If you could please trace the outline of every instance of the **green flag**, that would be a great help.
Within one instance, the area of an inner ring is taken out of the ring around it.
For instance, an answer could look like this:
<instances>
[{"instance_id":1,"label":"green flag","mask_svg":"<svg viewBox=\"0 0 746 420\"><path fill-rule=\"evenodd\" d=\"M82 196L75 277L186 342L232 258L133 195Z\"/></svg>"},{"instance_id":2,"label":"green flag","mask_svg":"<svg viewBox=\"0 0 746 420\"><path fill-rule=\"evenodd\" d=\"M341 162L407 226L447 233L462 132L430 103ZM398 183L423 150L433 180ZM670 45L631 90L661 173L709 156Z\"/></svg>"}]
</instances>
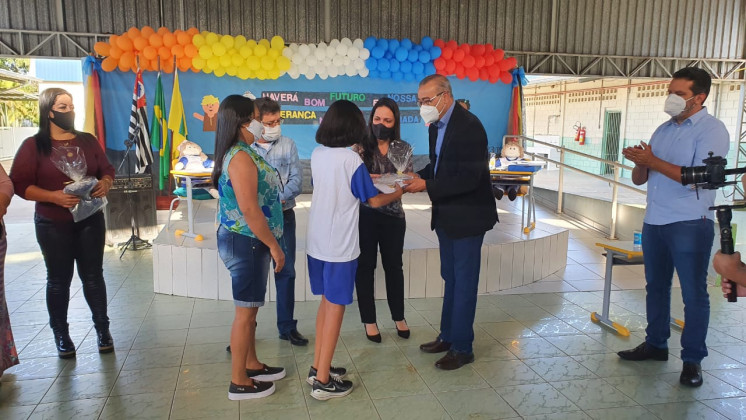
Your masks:
<instances>
[{"instance_id":1,"label":"green flag","mask_svg":"<svg viewBox=\"0 0 746 420\"><path fill-rule=\"evenodd\" d=\"M169 183L170 159L170 151L168 145L168 134L166 116L165 98L164 98L160 71L157 80L152 122L150 130L151 134L151 141L154 148L159 151L159 189L163 190L168 187Z\"/></svg>"}]
</instances>

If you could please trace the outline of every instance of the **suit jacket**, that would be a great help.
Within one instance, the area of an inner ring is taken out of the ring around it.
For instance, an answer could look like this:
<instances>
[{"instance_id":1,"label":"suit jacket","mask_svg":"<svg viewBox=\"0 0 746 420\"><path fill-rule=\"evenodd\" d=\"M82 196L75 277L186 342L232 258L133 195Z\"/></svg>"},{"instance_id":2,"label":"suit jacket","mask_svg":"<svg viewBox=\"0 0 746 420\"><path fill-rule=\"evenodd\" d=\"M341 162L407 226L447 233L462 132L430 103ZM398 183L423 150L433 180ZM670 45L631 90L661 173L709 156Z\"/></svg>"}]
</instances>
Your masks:
<instances>
[{"instance_id":1,"label":"suit jacket","mask_svg":"<svg viewBox=\"0 0 746 420\"><path fill-rule=\"evenodd\" d=\"M436 162L435 148L436 138L430 138L429 151L430 163L417 173L426 181L427 191L432 202L431 229L442 228L450 238L457 239L481 234L493 228L498 219L495 201L490 180L487 136L483 126L476 116L456 104L446 127L440 153L437 173L433 173Z\"/></svg>"}]
</instances>

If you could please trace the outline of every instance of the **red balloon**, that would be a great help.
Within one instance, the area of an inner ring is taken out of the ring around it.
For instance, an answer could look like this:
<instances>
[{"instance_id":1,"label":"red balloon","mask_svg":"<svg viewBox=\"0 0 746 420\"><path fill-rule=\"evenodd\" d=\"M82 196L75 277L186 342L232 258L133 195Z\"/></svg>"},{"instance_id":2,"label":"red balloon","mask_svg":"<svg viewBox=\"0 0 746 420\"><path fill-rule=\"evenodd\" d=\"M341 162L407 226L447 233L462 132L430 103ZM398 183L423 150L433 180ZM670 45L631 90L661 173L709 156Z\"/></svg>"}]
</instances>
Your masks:
<instances>
[{"instance_id":1,"label":"red balloon","mask_svg":"<svg viewBox=\"0 0 746 420\"><path fill-rule=\"evenodd\" d=\"M496 62L502 60L504 57L504 50L500 49L496 49L493 53L494 58Z\"/></svg>"},{"instance_id":2,"label":"red balloon","mask_svg":"<svg viewBox=\"0 0 746 420\"><path fill-rule=\"evenodd\" d=\"M453 60L447 60L446 67L445 69L447 74L454 74L455 70L457 66L456 62Z\"/></svg>"},{"instance_id":3,"label":"red balloon","mask_svg":"<svg viewBox=\"0 0 746 420\"><path fill-rule=\"evenodd\" d=\"M447 71L444 69L436 69L436 73L441 75L446 76L448 75Z\"/></svg>"},{"instance_id":4,"label":"red balloon","mask_svg":"<svg viewBox=\"0 0 746 420\"><path fill-rule=\"evenodd\" d=\"M442 49L441 57L447 60L450 60L453 56L454 49L453 51L453 49L449 47L446 47Z\"/></svg>"},{"instance_id":5,"label":"red balloon","mask_svg":"<svg viewBox=\"0 0 746 420\"><path fill-rule=\"evenodd\" d=\"M503 71L507 71L513 68L513 67L509 61L510 60L504 59L498 63L499 68Z\"/></svg>"},{"instance_id":6,"label":"red balloon","mask_svg":"<svg viewBox=\"0 0 746 420\"><path fill-rule=\"evenodd\" d=\"M458 44L455 40L451 40L446 43L446 47L450 48L455 50L456 49L458 48Z\"/></svg>"},{"instance_id":7,"label":"red balloon","mask_svg":"<svg viewBox=\"0 0 746 420\"><path fill-rule=\"evenodd\" d=\"M453 52L453 59L457 62L461 62L464 58L466 55L466 54L463 49L461 49L459 48Z\"/></svg>"},{"instance_id":8,"label":"red balloon","mask_svg":"<svg viewBox=\"0 0 746 420\"><path fill-rule=\"evenodd\" d=\"M490 75L488 80L489 80L490 83L496 83L500 80L499 75Z\"/></svg>"},{"instance_id":9,"label":"red balloon","mask_svg":"<svg viewBox=\"0 0 746 420\"><path fill-rule=\"evenodd\" d=\"M442 49L444 48L446 44L444 40L439 38L434 41L434 45L437 46Z\"/></svg>"},{"instance_id":10,"label":"red balloon","mask_svg":"<svg viewBox=\"0 0 746 420\"><path fill-rule=\"evenodd\" d=\"M438 70L445 69L447 61L445 58L441 57L438 58L434 60L434 65L437 71Z\"/></svg>"},{"instance_id":11,"label":"red balloon","mask_svg":"<svg viewBox=\"0 0 746 420\"><path fill-rule=\"evenodd\" d=\"M485 61L486 61L484 56L478 56L476 57L475 58L475 67L480 69L484 67L485 65Z\"/></svg>"},{"instance_id":12,"label":"red balloon","mask_svg":"<svg viewBox=\"0 0 746 420\"><path fill-rule=\"evenodd\" d=\"M471 50L472 55L479 56L483 55L485 52L485 46L482 44L476 44L472 46L472 52Z\"/></svg>"},{"instance_id":13,"label":"red balloon","mask_svg":"<svg viewBox=\"0 0 746 420\"><path fill-rule=\"evenodd\" d=\"M484 56L484 65L485 67L489 67L493 65L495 62L494 56L491 54L489 54Z\"/></svg>"},{"instance_id":14,"label":"red balloon","mask_svg":"<svg viewBox=\"0 0 746 420\"><path fill-rule=\"evenodd\" d=\"M473 67L475 64L475 58L471 55L467 55L463 58L462 63L465 66L463 67L469 68Z\"/></svg>"},{"instance_id":15,"label":"red balloon","mask_svg":"<svg viewBox=\"0 0 746 420\"><path fill-rule=\"evenodd\" d=\"M456 77L459 79L464 79L466 76L466 74L462 72L463 73L456 73Z\"/></svg>"},{"instance_id":16,"label":"red balloon","mask_svg":"<svg viewBox=\"0 0 746 420\"><path fill-rule=\"evenodd\" d=\"M486 44L485 45L485 53L492 53L494 50L494 48L492 44L490 43Z\"/></svg>"},{"instance_id":17,"label":"red balloon","mask_svg":"<svg viewBox=\"0 0 746 420\"><path fill-rule=\"evenodd\" d=\"M514 57L510 57L505 60L510 64L510 69L516 68L518 63L516 58Z\"/></svg>"},{"instance_id":18,"label":"red balloon","mask_svg":"<svg viewBox=\"0 0 746 420\"><path fill-rule=\"evenodd\" d=\"M488 80L490 77L488 70L485 68L483 68L479 70L479 78L484 81Z\"/></svg>"},{"instance_id":19,"label":"red balloon","mask_svg":"<svg viewBox=\"0 0 746 420\"><path fill-rule=\"evenodd\" d=\"M500 79L503 83L507 84L511 84L513 79L513 77L511 73L509 72L505 72L501 73Z\"/></svg>"},{"instance_id":20,"label":"red balloon","mask_svg":"<svg viewBox=\"0 0 746 420\"><path fill-rule=\"evenodd\" d=\"M498 64L495 64L487 68L490 77L494 77L499 79L500 74L501 72L500 68Z\"/></svg>"},{"instance_id":21,"label":"red balloon","mask_svg":"<svg viewBox=\"0 0 746 420\"><path fill-rule=\"evenodd\" d=\"M461 64L457 64L455 69L454 72L458 77L459 74L463 75L459 78L463 78L466 74L466 69Z\"/></svg>"},{"instance_id":22,"label":"red balloon","mask_svg":"<svg viewBox=\"0 0 746 420\"><path fill-rule=\"evenodd\" d=\"M470 44L466 43L459 45L459 49L463 50L466 54L470 54L471 52L471 48Z\"/></svg>"},{"instance_id":23,"label":"red balloon","mask_svg":"<svg viewBox=\"0 0 746 420\"><path fill-rule=\"evenodd\" d=\"M475 81L479 79L479 72L476 68L472 67L473 68L468 68L466 71L468 77L470 81Z\"/></svg>"}]
</instances>

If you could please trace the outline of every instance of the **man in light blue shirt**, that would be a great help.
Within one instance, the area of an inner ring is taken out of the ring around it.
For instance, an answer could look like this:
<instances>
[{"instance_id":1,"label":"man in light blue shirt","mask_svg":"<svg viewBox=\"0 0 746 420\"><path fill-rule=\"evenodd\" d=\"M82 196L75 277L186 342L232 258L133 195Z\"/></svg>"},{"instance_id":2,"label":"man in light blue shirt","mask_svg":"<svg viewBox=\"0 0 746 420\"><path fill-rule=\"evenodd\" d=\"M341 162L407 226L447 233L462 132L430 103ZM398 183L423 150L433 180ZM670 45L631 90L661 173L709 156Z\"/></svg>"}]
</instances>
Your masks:
<instances>
[{"instance_id":1,"label":"man in light blue shirt","mask_svg":"<svg viewBox=\"0 0 746 420\"><path fill-rule=\"evenodd\" d=\"M302 177L297 148L293 140L281 135L281 125L282 121L279 104L275 101L268 98L260 98L255 103L257 111L256 119L263 124L263 134L251 146L269 163L277 169L282 185L280 195L283 211L284 221L283 236L278 241L283 245L285 253L285 264L281 271L275 274L277 315L277 324L281 340L288 340L294 345L306 345L309 341L297 331L297 321L293 316L295 299L294 295L296 274L295 270L296 244L296 223L294 210L296 197L301 193L302 183Z\"/></svg>"},{"instance_id":2,"label":"man in light blue shirt","mask_svg":"<svg viewBox=\"0 0 746 420\"><path fill-rule=\"evenodd\" d=\"M707 209L714 204L715 190L698 190L681 184L682 167L701 166L710 151L717 156L727 156L729 145L729 135L723 123L709 114L703 104L709 93L712 78L702 69L687 67L674 73L664 109L672 118L656 129L648 145L644 142L637 146L625 148L622 155L636 164L631 177L636 186L648 182L646 212L644 220L642 239L646 281L646 306L648 323L645 342L636 348L617 353L624 360L668 360L667 340L670 336L670 306L672 277L675 268L679 277L684 305L685 326L681 338L683 367L679 382L686 386L697 387L702 385L701 360L708 355L705 342L709 320L710 309L706 278L714 235L714 212Z\"/></svg>"}]
</instances>

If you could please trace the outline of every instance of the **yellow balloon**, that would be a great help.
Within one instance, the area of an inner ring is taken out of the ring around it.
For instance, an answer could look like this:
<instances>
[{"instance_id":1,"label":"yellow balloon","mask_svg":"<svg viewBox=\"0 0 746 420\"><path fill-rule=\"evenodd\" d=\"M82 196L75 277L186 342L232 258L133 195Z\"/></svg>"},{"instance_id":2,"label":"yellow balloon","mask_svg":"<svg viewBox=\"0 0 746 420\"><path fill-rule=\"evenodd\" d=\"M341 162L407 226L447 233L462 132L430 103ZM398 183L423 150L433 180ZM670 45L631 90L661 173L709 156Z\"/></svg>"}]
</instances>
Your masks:
<instances>
[{"instance_id":1,"label":"yellow balloon","mask_svg":"<svg viewBox=\"0 0 746 420\"><path fill-rule=\"evenodd\" d=\"M247 40L243 35L239 35L235 37L234 38L234 43L233 47L237 49L239 49L246 44Z\"/></svg>"},{"instance_id":2,"label":"yellow balloon","mask_svg":"<svg viewBox=\"0 0 746 420\"><path fill-rule=\"evenodd\" d=\"M234 39L232 36L228 35L223 35L220 39L220 43L224 45L227 49L233 48L234 44Z\"/></svg>"},{"instance_id":3,"label":"yellow balloon","mask_svg":"<svg viewBox=\"0 0 746 420\"><path fill-rule=\"evenodd\" d=\"M224 56L219 57L219 60L221 67L227 67L231 65L232 63L231 57L227 55L222 55Z\"/></svg>"},{"instance_id":4,"label":"yellow balloon","mask_svg":"<svg viewBox=\"0 0 746 420\"><path fill-rule=\"evenodd\" d=\"M233 66L239 67L244 63L244 59L240 54L236 54L231 56L231 62Z\"/></svg>"},{"instance_id":5,"label":"yellow balloon","mask_svg":"<svg viewBox=\"0 0 746 420\"><path fill-rule=\"evenodd\" d=\"M272 58L276 58L280 56L282 52L282 50L273 47L268 50L267 55Z\"/></svg>"},{"instance_id":6,"label":"yellow balloon","mask_svg":"<svg viewBox=\"0 0 746 420\"><path fill-rule=\"evenodd\" d=\"M236 76L237 74L237 67L233 66L230 66L225 68L225 72L230 76Z\"/></svg>"},{"instance_id":7,"label":"yellow balloon","mask_svg":"<svg viewBox=\"0 0 746 420\"><path fill-rule=\"evenodd\" d=\"M206 65L206 60L202 58L196 57L192 59L192 66L198 70L202 70Z\"/></svg>"},{"instance_id":8,"label":"yellow balloon","mask_svg":"<svg viewBox=\"0 0 746 420\"><path fill-rule=\"evenodd\" d=\"M256 56L251 56L246 59L247 66L250 70L255 71L260 69L261 65L260 58Z\"/></svg>"},{"instance_id":9,"label":"yellow balloon","mask_svg":"<svg viewBox=\"0 0 746 420\"><path fill-rule=\"evenodd\" d=\"M269 70L268 74L268 78L271 79L277 79L281 76L281 72L279 69L275 68L271 70Z\"/></svg>"},{"instance_id":10,"label":"yellow balloon","mask_svg":"<svg viewBox=\"0 0 746 420\"><path fill-rule=\"evenodd\" d=\"M267 79L268 74L266 70L262 69L255 71L257 79L263 80Z\"/></svg>"},{"instance_id":11,"label":"yellow balloon","mask_svg":"<svg viewBox=\"0 0 746 420\"><path fill-rule=\"evenodd\" d=\"M192 42L194 46L200 47L205 44L206 40L205 41L205 37L200 34L196 34L192 39Z\"/></svg>"},{"instance_id":12,"label":"yellow balloon","mask_svg":"<svg viewBox=\"0 0 746 420\"><path fill-rule=\"evenodd\" d=\"M212 51L215 56L222 56L226 53L226 49L225 46L221 43L216 43L212 45Z\"/></svg>"},{"instance_id":13,"label":"yellow balloon","mask_svg":"<svg viewBox=\"0 0 746 420\"><path fill-rule=\"evenodd\" d=\"M284 41L282 37L277 35L273 37L272 36L270 43L271 47L273 48L280 49L284 48Z\"/></svg>"},{"instance_id":14,"label":"yellow balloon","mask_svg":"<svg viewBox=\"0 0 746 420\"><path fill-rule=\"evenodd\" d=\"M253 49L246 44L240 48L239 53L243 58L246 58L253 55Z\"/></svg>"},{"instance_id":15,"label":"yellow balloon","mask_svg":"<svg viewBox=\"0 0 746 420\"><path fill-rule=\"evenodd\" d=\"M246 45L253 50L257 45L258 45L256 41L252 39L248 40Z\"/></svg>"},{"instance_id":16,"label":"yellow balloon","mask_svg":"<svg viewBox=\"0 0 746 420\"><path fill-rule=\"evenodd\" d=\"M261 65L262 69L266 70L270 70L275 67L275 60L273 59L269 56L265 56L261 57Z\"/></svg>"},{"instance_id":17,"label":"yellow balloon","mask_svg":"<svg viewBox=\"0 0 746 420\"><path fill-rule=\"evenodd\" d=\"M266 39L261 39L258 43L259 45L263 45L264 47L268 49L271 47L270 42Z\"/></svg>"},{"instance_id":18,"label":"yellow balloon","mask_svg":"<svg viewBox=\"0 0 746 420\"><path fill-rule=\"evenodd\" d=\"M267 54L267 48L262 45L257 45L254 49L254 55L258 57L261 57Z\"/></svg>"},{"instance_id":19,"label":"yellow balloon","mask_svg":"<svg viewBox=\"0 0 746 420\"><path fill-rule=\"evenodd\" d=\"M248 79L250 74L250 70L245 66L243 66L238 69L237 76L243 80L244 80Z\"/></svg>"},{"instance_id":20,"label":"yellow balloon","mask_svg":"<svg viewBox=\"0 0 746 420\"><path fill-rule=\"evenodd\" d=\"M207 74L211 74L213 71L213 69L208 66L205 66L202 70L203 72Z\"/></svg>"},{"instance_id":21,"label":"yellow balloon","mask_svg":"<svg viewBox=\"0 0 746 420\"><path fill-rule=\"evenodd\" d=\"M221 68L218 68L214 70L214 72L215 76L220 77L224 76L226 72L225 69Z\"/></svg>"},{"instance_id":22,"label":"yellow balloon","mask_svg":"<svg viewBox=\"0 0 746 420\"><path fill-rule=\"evenodd\" d=\"M220 61L218 57L213 56L207 60L207 65L206 67L211 69L214 70L220 67Z\"/></svg>"},{"instance_id":23,"label":"yellow balloon","mask_svg":"<svg viewBox=\"0 0 746 420\"><path fill-rule=\"evenodd\" d=\"M276 59L276 65L278 70L281 71L286 71L290 69L292 63L291 62L287 57L281 56Z\"/></svg>"},{"instance_id":24,"label":"yellow balloon","mask_svg":"<svg viewBox=\"0 0 746 420\"><path fill-rule=\"evenodd\" d=\"M213 45L219 41L219 38L217 34L210 32L205 36L207 46L208 45Z\"/></svg>"},{"instance_id":25,"label":"yellow balloon","mask_svg":"<svg viewBox=\"0 0 746 420\"><path fill-rule=\"evenodd\" d=\"M207 45L204 45L199 48L199 56L203 59L208 59L212 57L213 56L213 52L211 47Z\"/></svg>"}]
</instances>

